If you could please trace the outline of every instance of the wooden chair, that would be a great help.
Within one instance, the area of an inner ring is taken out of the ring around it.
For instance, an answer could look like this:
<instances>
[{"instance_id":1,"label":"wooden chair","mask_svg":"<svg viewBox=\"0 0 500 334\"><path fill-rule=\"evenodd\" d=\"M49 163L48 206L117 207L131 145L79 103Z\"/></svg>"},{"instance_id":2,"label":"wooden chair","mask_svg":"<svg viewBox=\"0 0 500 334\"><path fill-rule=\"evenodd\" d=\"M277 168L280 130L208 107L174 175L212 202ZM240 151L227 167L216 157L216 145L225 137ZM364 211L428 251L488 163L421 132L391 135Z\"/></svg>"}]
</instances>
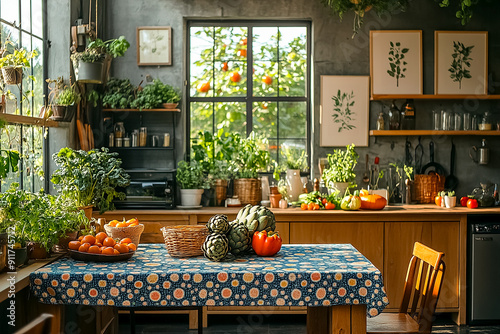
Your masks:
<instances>
[{"instance_id":1,"label":"wooden chair","mask_svg":"<svg viewBox=\"0 0 500 334\"><path fill-rule=\"evenodd\" d=\"M51 314L43 313L18 331L14 334L51 334L51 329L52 319L55 317Z\"/></svg>"},{"instance_id":2,"label":"wooden chair","mask_svg":"<svg viewBox=\"0 0 500 334\"><path fill-rule=\"evenodd\" d=\"M441 287L445 270L445 265L442 259L445 253L436 251L416 241L413 251L413 255L410 261L405 282L403 299L398 313L383 313L373 318L367 318L367 333L431 333L431 329L437 302L439 297Z\"/></svg>"}]
</instances>

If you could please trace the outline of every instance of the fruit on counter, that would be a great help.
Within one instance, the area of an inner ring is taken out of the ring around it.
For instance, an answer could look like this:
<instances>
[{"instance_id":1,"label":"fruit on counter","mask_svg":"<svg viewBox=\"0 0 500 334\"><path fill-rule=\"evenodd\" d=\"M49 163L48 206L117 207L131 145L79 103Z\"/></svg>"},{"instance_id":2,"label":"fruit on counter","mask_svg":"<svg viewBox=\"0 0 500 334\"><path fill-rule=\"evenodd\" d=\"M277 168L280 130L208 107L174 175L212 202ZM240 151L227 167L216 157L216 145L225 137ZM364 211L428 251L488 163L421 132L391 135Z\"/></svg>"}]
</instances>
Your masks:
<instances>
[{"instance_id":1,"label":"fruit on counter","mask_svg":"<svg viewBox=\"0 0 500 334\"><path fill-rule=\"evenodd\" d=\"M76 250L82 252L97 254L111 255L115 255L122 254L134 251L137 249L137 245L131 242L131 238L125 238L118 242L103 232L99 232L96 236L88 235L82 236L82 238L78 240L68 242L68 248L72 250Z\"/></svg>"},{"instance_id":2,"label":"fruit on counter","mask_svg":"<svg viewBox=\"0 0 500 334\"><path fill-rule=\"evenodd\" d=\"M465 197L461 197L460 200L460 204L462 207L466 207L467 206L467 202L469 199L469 197L463 196Z\"/></svg>"},{"instance_id":3,"label":"fruit on counter","mask_svg":"<svg viewBox=\"0 0 500 334\"><path fill-rule=\"evenodd\" d=\"M468 199L466 204L467 208L473 209L478 208L478 204L479 205L477 200L473 198L470 198Z\"/></svg>"},{"instance_id":4,"label":"fruit on counter","mask_svg":"<svg viewBox=\"0 0 500 334\"><path fill-rule=\"evenodd\" d=\"M217 262L222 260L227 254L229 250L228 238L225 235L216 233L210 233L206 238L204 242L201 247L205 257L210 260Z\"/></svg>"},{"instance_id":5,"label":"fruit on counter","mask_svg":"<svg viewBox=\"0 0 500 334\"><path fill-rule=\"evenodd\" d=\"M435 197L435 204L438 206L442 206L443 198L442 196L438 195L436 196Z\"/></svg>"},{"instance_id":6,"label":"fruit on counter","mask_svg":"<svg viewBox=\"0 0 500 334\"><path fill-rule=\"evenodd\" d=\"M282 244L282 240L277 231L276 232L258 231L260 232L255 232L252 238L252 247L257 255L262 256L271 256L277 253L281 248Z\"/></svg>"},{"instance_id":7,"label":"fruit on counter","mask_svg":"<svg viewBox=\"0 0 500 334\"><path fill-rule=\"evenodd\" d=\"M358 210L361 206L361 199L359 196L359 191L356 190L353 195L348 195L343 198L341 202L341 209L344 210Z\"/></svg>"},{"instance_id":8,"label":"fruit on counter","mask_svg":"<svg viewBox=\"0 0 500 334\"><path fill-rule=\"evenodd\" d=\"M227 235L229 246L229 251L234 255L239 255L244 253L250 248L252 241L250 236L249 231L246 226L242 223L235 220L228 225L230 225L230 229Z\"/></svg>"},{"instance_id":9,"label":"fruit on counter","mask_svg":"<svg viewBox=\"0 0 500 334\"><path fill-rule=\"evenodd\" d=\"M328 202L325 204L323 205L325 205L325 209L328 210L332 210L336 208L336 205L334 203Z\"/></svg>"},{"instance_id":10,"label":"fruit on counter","mask_svg":"<svg viewBox=\"0 0 500 334\"><path fill-rule=\"evenodd\" d=\"M206 226L211 233L215 233L224 234L228 233L231 227L230 226L227 220L227 216L222 214L216 214L210 218Z\"/></svg>"},{"instance_id":11,"label":"fruit on counter","mask_svg":"<svg viewBox=\"0 0 500 334\"><path fill-rule=\"evenodd\" d=\"M111 220L107 225L111 226L112 227L127 227L138 226L139 224L139 220L136 218L134 218L127 220L126 221L125 218L121 222L117 220Z\"/></svg>"},{"instance_id":12,"label":"fruit on counter","mask_svg":"<svg viewBox=\"0 0 500 334\"><path fill-rule=\"evenodd\" d=\"M328 195L323 195L318 191L312 191L314 192L300 194L298 202L302 210L317 210L324 209L331 210L339 207L339 201L336 194Z\"/></svg>"},{"instance_id":13,"label":"fruit on counter","mask_svg":"<svg viewBox=\"0 0 500 334\"><path fill-rule=\"evenodd\" d=\"M269 231L274 231L276 226L276 222L274 214L266 207L259 205L253 206L248 204L238 212L236 220L244 224L249 231L251 237L255 231L260 231L264 230Z\"/></svg>"},{"instance_id":14,"label":"fruit on counter","mask_svg":"<svg viewBox=\"0 0 500 334\"><path fill-rule=\"evenodd\" d=\"M382 196L375 194L369 194L367 190L362 190L360 193L361 205L361 209L375 210L379 210L383 209L386 205L387 204L387 200Z\"/></svg>"}]
</instances>

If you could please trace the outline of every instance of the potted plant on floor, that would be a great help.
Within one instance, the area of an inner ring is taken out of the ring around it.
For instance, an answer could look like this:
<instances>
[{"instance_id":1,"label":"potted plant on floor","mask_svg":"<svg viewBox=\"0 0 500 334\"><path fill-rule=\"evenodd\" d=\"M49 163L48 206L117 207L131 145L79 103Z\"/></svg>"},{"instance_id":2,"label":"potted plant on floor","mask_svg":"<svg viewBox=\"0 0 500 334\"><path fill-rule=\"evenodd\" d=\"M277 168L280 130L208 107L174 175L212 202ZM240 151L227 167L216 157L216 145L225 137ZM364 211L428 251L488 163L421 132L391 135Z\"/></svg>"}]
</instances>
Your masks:
<instances>
[{"instance_id":1,"label":"potted plant on floor","mask_svg":"<svg viewBox=\"0 0 500 334\"><path fill-rule=\"evenodd\" d=\"M160 80L156 79L150 84L146 85L143 89L139 89L137 95L136 99L131 103L132 108L143 109L150 109L161 108L172 109L176 108L181 98L178 90L167 84L162 83Z\"/></svg>"},{"instance_id":2,"label":"potted plant on floor","mask_svg":"<svg viewBox=\"0 0 500 334\"><path fill-rule=\"evenodd\" d=\"M355 150L355 144L345 146L347 150L338 149L334 150L333 154L328 154L327 156L329 167L324 170L322 177L324 180L330 194L337 190L342 197L348 188L356 187L355 179L356 175L354 169L357 163L359 157Z\"/></svg>"},{"instance_id":3,"label":"potted plant on floor","mask_svg":"<svg viewBox=\"0 0 500 334\"><path fill-rule=\"evenodd\" d=\"M119 187L123 188L130 184L130 177L121 166L122 161L118 157L118 153L109 153L108 148L95 149L88 151L78 150L74 150L70 148L62 148L58 153L53 155L53 159L59 168L52 173L51 181L55 184L59 194L64 198L77 207L83 208L95 206L102 214L106 211L114 209L113 201L115 198L123 200L125 197L125 193L117 191Z\"/></svg>"},{"instance_id":4,"label":"potted plant on floor","mask_svg":"<svg viewBox=\"0 0 500 334\"><path fill-rule=\"evenodd\" d=\"M113 39L106 41L97 38L89 43L83 52L76 52L71 55L71 58L75 72L76 80L83 83L89 83L100 84L106 82L111 60L117 57L123 56L131 44L126 40L124 36L121 36L117 39Z\"/></svg>"},{"instance_id":5,"label":"potted plant on floor","mask_svg":"<svg viewBox=\"0 0 500 334\"><path fill-rule=\"evenodd\" d=\"M298 196L302 193L303 189L303 185L300 176L300 172L305 170L308 168L307 159L307 155L304 148L301 148L283 144L281 148L281 155L285 160L286 168L286 184L288 197L287 200L294 202L298 200Z\"/></svg>"},{"instance_id":6,"label":"potted plant on floor","mask_svg":"<svg viewBox=\"0 0 500 334\"><path fill-rule=\"evenodd\" d=\"M180 187L181 203L183 207L198 207L201 201L201 197L205 189L209 188L209 183L201 165L196 161L187 162L183 160L178 163L178 167L176 173L176 179Z\"/></svg>"}]
</instances>

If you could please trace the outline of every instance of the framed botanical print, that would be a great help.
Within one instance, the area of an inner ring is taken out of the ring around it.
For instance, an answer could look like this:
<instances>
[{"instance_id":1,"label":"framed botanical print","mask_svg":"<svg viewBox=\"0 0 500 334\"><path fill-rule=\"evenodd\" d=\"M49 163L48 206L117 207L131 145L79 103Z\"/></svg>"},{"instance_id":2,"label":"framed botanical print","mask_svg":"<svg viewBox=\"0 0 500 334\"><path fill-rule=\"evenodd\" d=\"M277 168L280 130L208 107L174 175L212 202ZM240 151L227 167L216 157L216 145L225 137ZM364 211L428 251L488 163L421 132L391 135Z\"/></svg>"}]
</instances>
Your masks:
<instances>
[{"instance_id":1,"label":"framed botanical print","mask_svg":"<svg viewBox=\"0 0 500 334\"><path fill-rule=\"evenodd\" d=\"M171 53L172 27L137 27L137 65L141 66L164 65L172 65Z\"/></svg>"},{"instance_id":2,"label":"framed botanical print","mask_svg":"<svg viewBox=\"0 0 500 334\"><path fill-rule=\"evenodd\" d=\"M488 68L488 31L435 31L435 94L480 95L487 94Z\"/></svg>"},{"instance_id":3,"label":"framed botanical print","mask_svg":"<svg viewBox=\"0 0 500 334\"><path fill-rule=\"evenodd\" d=\"M370 33L370 61L371 95L380 95L387 94L394 95L423 94L423 73L422 50L422 30L372 30Z\"/></svg>"},{"instance_id":4,"label":"framed botanical print","mask_svg":"<svg viewBox=\"0 0 500 334\"><path fill-rule=\"evenodd\" d=\"M319 79L321 80L320 115L320 146L343 146L354 144L357 146L368 146L369 120L369 76L346 76L324 75Z\"/></svg>"}]
</instances>

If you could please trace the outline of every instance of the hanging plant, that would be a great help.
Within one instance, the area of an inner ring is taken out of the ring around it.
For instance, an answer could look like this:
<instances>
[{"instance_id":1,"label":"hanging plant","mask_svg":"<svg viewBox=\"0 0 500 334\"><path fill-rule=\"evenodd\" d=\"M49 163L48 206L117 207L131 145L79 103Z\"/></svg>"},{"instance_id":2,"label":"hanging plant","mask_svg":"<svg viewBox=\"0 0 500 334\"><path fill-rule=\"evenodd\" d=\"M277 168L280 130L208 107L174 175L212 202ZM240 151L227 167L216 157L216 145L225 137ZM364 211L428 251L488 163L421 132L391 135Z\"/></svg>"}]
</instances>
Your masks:
<instances>
[{"instance_id":1,"label":"hanging plant","mask_svg":"<svg viewBox=\"0 0 500 334\"><path fill-rule=\"evenodd\" d=\"M354 17L353 32L352 39L356 35L363 23L365 12L370 10L373 8L379 16L384 12L390 12L398 10L405 11L409 0L320 0L323 4L331 9L333 13L339 16L342 21L344 14L350 11L354 11L355 16Z\"/></svg>"},{"instance_id":2,"label":"hanging plant","mask_svg":"<svg viewBox=\"0 0 500 334\"><path fill-rule=\"evenodd\" d=\"M458 9L456 12L456 17L460 20L462 25L464 25L468 23L471 19L473 14L472 7L477 5L479 1L480 0L459 0L458 3ZM442 7L448 7L450 4L450 0L435 0L439 2L439 6Z\"/></svg>"}]
</instances>

